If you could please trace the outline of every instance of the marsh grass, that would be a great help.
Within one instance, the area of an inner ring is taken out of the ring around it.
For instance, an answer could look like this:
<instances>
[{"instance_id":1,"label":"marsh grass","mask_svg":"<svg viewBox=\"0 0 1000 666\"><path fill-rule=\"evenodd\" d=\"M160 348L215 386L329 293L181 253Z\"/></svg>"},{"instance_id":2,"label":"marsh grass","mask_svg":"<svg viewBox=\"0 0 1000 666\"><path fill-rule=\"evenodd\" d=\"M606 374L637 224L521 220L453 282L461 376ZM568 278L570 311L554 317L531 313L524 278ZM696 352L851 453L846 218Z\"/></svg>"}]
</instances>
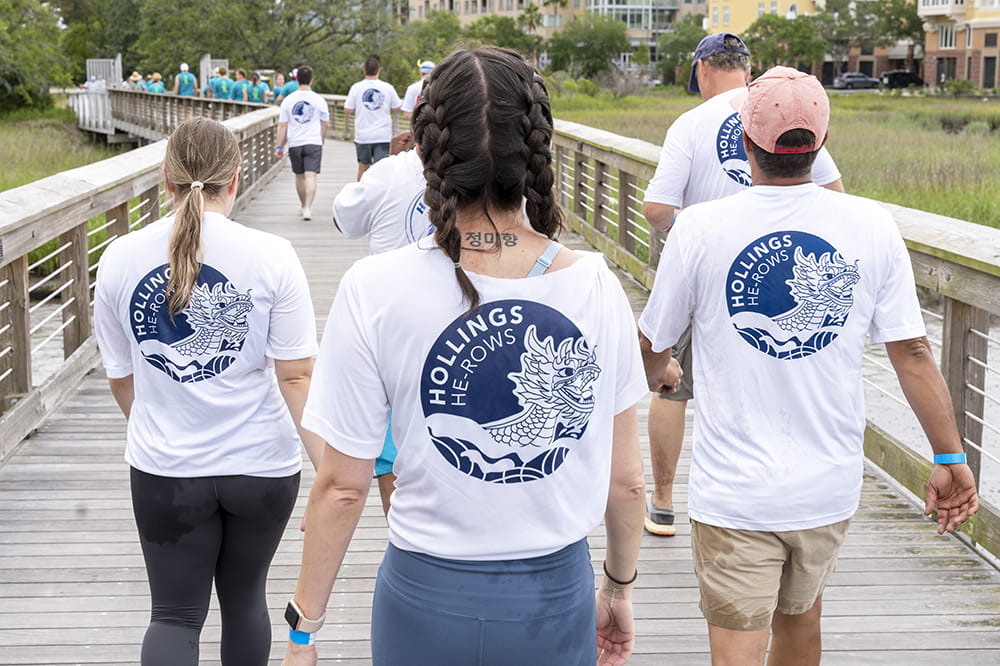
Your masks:
<instances>
[{"instance_id":1,"label":"marsh grass","mask_svg":"<svg viewBox=\"0 0 1000 666\"><path fill-rule=\"evenodd\" d=\"M858 94L854 95L831 95L832 113L828 146L841 172L847 191L858 195L1000 228L1000 101L963 98ZM676 92L652 94L615 100L609 95L554 95L553 114L557 117L661 145L667 128L679 115L700 103L699 97Z\"/></svg>"},{"instance_id":2,"label":"marsh grass","mask_svg":"<svg viewBox=\"0 0 1000 666\"><path fill-rule=\"evenodd\" d=\"M0 173L0 191L14 188L66 170L88 164L119 154L122 150L116 150L97 143L76 127L74 113L68 109L50 109L43 112L22 111L0 117L0 164L4 165Z\"/></svg>"}]
</instances>

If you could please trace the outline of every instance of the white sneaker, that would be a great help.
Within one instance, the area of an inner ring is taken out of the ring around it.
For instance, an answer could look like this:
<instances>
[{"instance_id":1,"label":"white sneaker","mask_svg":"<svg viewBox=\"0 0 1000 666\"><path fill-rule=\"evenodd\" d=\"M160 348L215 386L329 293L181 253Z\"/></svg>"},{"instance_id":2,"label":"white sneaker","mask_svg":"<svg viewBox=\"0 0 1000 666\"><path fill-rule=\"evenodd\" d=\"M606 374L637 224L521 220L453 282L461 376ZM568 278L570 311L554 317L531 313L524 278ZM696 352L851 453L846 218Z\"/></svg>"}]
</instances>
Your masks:
<instances>
[{"instance_id":1,"label":"white sneaker","mask_svg":"<svg viewBox=\"0 0 1000 666\"><path fill-rule=\"evenodd\" d=\"M302 208L301 211L301 215L304 220L311 220L311 210L307 208Z\"/></svg>"}]
</instances>

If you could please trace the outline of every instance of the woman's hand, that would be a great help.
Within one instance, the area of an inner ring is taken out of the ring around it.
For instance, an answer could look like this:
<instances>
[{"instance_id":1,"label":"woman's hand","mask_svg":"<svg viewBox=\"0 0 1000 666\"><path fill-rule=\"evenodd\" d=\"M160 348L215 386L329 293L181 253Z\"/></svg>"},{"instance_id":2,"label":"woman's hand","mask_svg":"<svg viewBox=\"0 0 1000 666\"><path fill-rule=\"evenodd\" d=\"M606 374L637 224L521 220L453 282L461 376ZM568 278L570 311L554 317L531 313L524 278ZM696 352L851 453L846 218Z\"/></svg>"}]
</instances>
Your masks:
<instances>
[{"instance_id":1,"label":"woman's hand","mask_svg":"<svg viewBox=\"0 0 1000 666\"><path fill-rule=\"evenodd\" d=\"M631 655L634 648L635 630L630 588L617 587L605 580L598 591L596 600L598 665L617 666L625 664Z\"/></svg>"},{"instance_id":2,"label":"woman's hand","mask_svg":"<svg viewBox=\"0 0 1000 666\"><path fill-rule=\"evenodd\" d=\"M301 645L289 641L287 647L286 654L281 666L316 666L318 663L318 654L315 645Z\"/></svg>"}]
</instances>

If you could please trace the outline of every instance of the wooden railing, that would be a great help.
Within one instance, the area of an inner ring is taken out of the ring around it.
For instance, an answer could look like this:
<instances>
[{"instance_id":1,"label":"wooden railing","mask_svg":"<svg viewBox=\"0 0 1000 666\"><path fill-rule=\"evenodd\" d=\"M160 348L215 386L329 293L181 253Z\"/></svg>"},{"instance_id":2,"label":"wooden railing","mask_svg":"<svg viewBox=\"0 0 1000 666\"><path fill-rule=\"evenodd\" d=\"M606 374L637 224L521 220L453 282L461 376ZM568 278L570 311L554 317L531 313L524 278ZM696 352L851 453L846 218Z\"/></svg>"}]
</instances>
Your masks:
<instances>
[{"instance_id":1,"label":"wooden railing","mask_svg":"<svg viewBox=\"0 0 1000 666\"><path fill-rule=\"evenodd\" d=\"M115 238L156 220L169 208L161 171L166 141L160 141L128 153L0 193L0 423L0 461L4 461L41 420L98 361L91 326L92 289L97 261L103 248ZM111 93L112 104L136 130L151 139L164 136L171 123L184 118L186 111L224 113L235 107L251 112L225 121L242 145L243 161L236 209L242 207L282 166L273 155L278 109L216 102L189 104L182 98L115 91ZM166 111L154 112L131 100L146 100L145 106L163 105ZM44 367L54 369L51 373L39 371Z\"/></svg>"},{"instance_id":2,"label":"wooden railing","mask_svg":"<svg viewBox=\"0 0 1000 666\"><path fill-rule=\"evenodd\" d=\"M1000 338L990 336L991 320L1000 316L1000 230L884 203L890 209L907 243L923 299L935 305L925 309L929 331L940 329L941 367L952 395L958 427L972 468L986 497L996 497L1000 487L1000 360ZM640 210L644 191L659 159L660 146L572 123L556 120L555 148L560 202L567 209L569 226L647 288L651 288L664 240L662 232L651 231ZM920 496L931 465L927 456L916 453L876 418L869 418L865 447L866 455L913 493ZM1000 517L995 502L986 502L979 516L964 527L971 540L1000 557ZM893 376L886 382L886 366L872 352L866 365L866 382L871 389L891 396L897 402L903 402ZM910 416L904 405L898 407Z\"/></svg>"}]
</instances>

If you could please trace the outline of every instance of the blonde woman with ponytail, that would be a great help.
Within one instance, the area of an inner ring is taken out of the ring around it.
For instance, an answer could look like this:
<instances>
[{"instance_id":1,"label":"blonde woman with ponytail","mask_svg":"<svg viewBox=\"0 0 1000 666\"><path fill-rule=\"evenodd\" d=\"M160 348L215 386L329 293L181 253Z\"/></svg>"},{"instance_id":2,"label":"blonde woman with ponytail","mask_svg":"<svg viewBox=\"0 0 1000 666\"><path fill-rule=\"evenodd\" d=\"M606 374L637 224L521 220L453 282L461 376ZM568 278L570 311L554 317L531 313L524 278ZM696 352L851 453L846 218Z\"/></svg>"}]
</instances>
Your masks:
<instances>
[{"instance_id":1,"label":"blonde woman with ponytail","mask_svg":"<svg viewBox=\"0 0 1000 666\"><path fill-rule=\"evenodd\" d=\"M624 664L635 641L631 600L641 535L645 495L635 405L647 392L632 312L622 287L600 254L575 252L556 243L563 215L554 199L549 99L541 78L512 50L485 47L451 53L431 71L413 114L413 132L428 183L423 198L436 233L407 247L362 259L343 276L328 322L302 423L329 443L309 500L301 574L286 616L292 624L285 665L317 664L316 636L338 639L336 628L320 629L332 586L368 493L374 459L380 454L390 409L397 478L388 514L389 542L375 585L371 641L373 666L472 666L530 664L581 666ZM607 538L601 583L597 593L587 537L604 519Z\"/></svg>"},{"instance_id":2,"label":"blonde woman with ponytail","mask_svg":"<svg viewBox=\"0 0 1000 666\"><path fill-rule=\"evenodd\" d=\"M254 230L229 219L239 188L241 154L234 134L213 119L195 118L180 124L168 141L163 173L175 206L172 214L112 242L101 259L95 293L95 328L112 394L128 421L125 458L131 468L132 502L152 596L151 619L141 647L142 666L193 665L199 662L199 636L207 614L214 582L222 615L221 663L228 666L251 666L268 664L271 636L265 593L266 574L297 497L304 444L314 462L322 455L322 441L299 427L316 351L315 320L305 275L290 243L280 237Z\"/></svg>"}]
</instances>

